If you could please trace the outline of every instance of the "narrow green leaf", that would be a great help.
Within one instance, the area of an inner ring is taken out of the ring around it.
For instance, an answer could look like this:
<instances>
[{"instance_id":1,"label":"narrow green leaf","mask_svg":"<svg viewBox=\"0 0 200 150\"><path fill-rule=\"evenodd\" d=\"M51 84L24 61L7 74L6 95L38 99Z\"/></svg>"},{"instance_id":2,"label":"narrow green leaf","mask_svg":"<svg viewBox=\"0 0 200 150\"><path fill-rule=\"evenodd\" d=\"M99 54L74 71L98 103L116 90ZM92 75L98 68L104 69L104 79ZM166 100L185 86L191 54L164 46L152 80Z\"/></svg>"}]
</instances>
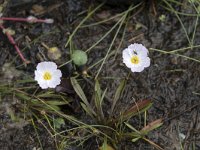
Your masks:
<instances>
[{"instance_id":1,"label":"narrow green leaf","mask_svg":"<svg viewBox=\"0 0 200 150\"><path fill-rule=\"evenodd\" d=\"M133 138L132 141L133 142L139 141L138 140L142 137L135 137L137 138Z\"/></svg>"},{"instance_id":2,"label":"narrow green leaf","mask_svg":"<svg viewBox=\"0 0 200 150\"><path fill-rule=\"evenodd\" d=\"M40 109L42 110L55 112L55 110L58 111L62 110L60 109L61 108L55 105L48 105L50 106L46 105L43 104L38 107L41 107ZM38 108L38 109L39 109L40 108Z\"/></svg>"},{"instance_id":3,"label":"narrow green leaf","mask_svg":"<svg viewBox=\"0 0 200 150\"><path fill-rule=\"evenodd\" d=\"M102 105L105 95L107 91L107 88L106 88L103 93L100 100L100 105Z\"/></svg>"},{"instance_id":4,"label":"narrow green leaf","mask_svg":"<svg viewBox=\"0 0 200 150\"><path fill-rule=\"evenodd\" d=\"M77 81L75 77L71 77L70 79L73 87L78 96L79 96L84 103L85 105L89 106L90 105L81 87Z\"/></svg>"},{"instance_id":5,"label":"narrow green leaf","mask_svg":"<svg viewBox=\"0 0 200 150\"><path fill-rule=\"evenodd\" d=\"M62 101L56 100L54 101L46 101L47 104L52 105L58 106L63 105L65 105L69 103L66 101Z\"/></svg>"},{"instance_id":6,"label":"narrow green leaf","mask_svg":"<svg viewBox=\"0 0 200 150\"><path fill-rule=\"evenodd\" d=\"M107 89L103 92L103 93L102 95L102 91L99 83L97 79L96 78L95 87L95 104L97 111L101 118L102 119L104 119L104 114L102 108L102 103L106 93Z\"/></svg>"},{"instance_id":7,"label":"narrow green leaf","mask_svg":"<svg viewBox=\"0 0 200 150\"><path fill-rule=\"evenodd\" d=\"M125 122L125 125L129 128L135 132L131 132L130 135L135 138L132 139L132 142L135 142L141 138L142 138L142 136L141 132L136 129L131 125L129 123Z\"/></svg>"},{"instance_id":8,"label":"narrow green leaf","mask_svg":"<svg viewBox=\"0 0 200 150\"><path fill-rule=\"evenodd\" d=\"M35 82L36 84L36 81L32 78L29 79L17 80L16 83L22 83L20 84L25 83L34 83Z\"/></svg>"},{"instance_id":9,"label":"narrow green leaf","mask_svg":"<svg viewBox=\"0 0 200 150\"><path fill-rule=\"evenodd\" d=\"M46 93L42 93L36 96L39 98L61 98L61 95L55 94L51 92L44 92Z\"/></svg>"},{"instance_id":10,"label":"narrow green leaf","mask_svg":"<svg viewBox=\"0 0 200 150\"><path fill-rule=\"evenodd\" d=\"M98 99L99 101L101 98L101 93L102 93L100 85L97 79L95 81L95 93L97 93Z\"/></svg>"},{"instance_id":11,"label":"narrow green leaf","mask_svg":"<svg viewBox=\"0 0 200 150\"><path fill-rule=\"evenodd\" d=\"M83 103L81 103L82 108L85 110L88 115L94 118L94 114L96 117L96 113L95 112L91 112L89 108L88 110L88 107Z\"/></svg>"},{"instance_id":12,"label":"narrow green leaf","mask_svg":"<svg viewBox=\"0 0 200 150\"><path fill-rule=\"evenodd\" d=\"M90 116L92 112L93 115L97 115L96 114L91 107L91 106L88 101L81 87L77 81L75 77L71 77L71 79L70 77L71 83L75 91L80 98L83 102L85 105L82 105L84 110L88 110L85 112L89 112L89 114Z\"/></svg>"},{"instance_id":13,"label":"narrow green leaf","mask_svg":"<svg viewBox=\"0 0 200 150\"><path fill-rule=\"evenodd\" d=\"M141 135L140 131L139 131L133 127L133 126L126 122L124 122L126 126L135 132L139 135Z\"/></svg>"},{"instance_id":14,"label":"narrow green leaf","mask_svg":"<svg viewBox=\"0 0 200 150\"><path fill-rule=\"evenodd\" d=\"M111 115L113 111L117 102L120 98L121 94L123 91L126 84L126 80L127 81L125 78L124 80L122 80L116 91L115 95L114 96L113 103L112 101L111 113Z\"/></svg>"},{"instance_id":15,"label":"narrow green leaf","mask_svg":"<svg viewBox=\"0 0 200 150\"><path fill-rule=\"evenodd\" d=\"M15 95L19 98L23 100L27 100L25 101L31 100L31 97L21 93L16 92Z\"/></svg>"}]
</instances>

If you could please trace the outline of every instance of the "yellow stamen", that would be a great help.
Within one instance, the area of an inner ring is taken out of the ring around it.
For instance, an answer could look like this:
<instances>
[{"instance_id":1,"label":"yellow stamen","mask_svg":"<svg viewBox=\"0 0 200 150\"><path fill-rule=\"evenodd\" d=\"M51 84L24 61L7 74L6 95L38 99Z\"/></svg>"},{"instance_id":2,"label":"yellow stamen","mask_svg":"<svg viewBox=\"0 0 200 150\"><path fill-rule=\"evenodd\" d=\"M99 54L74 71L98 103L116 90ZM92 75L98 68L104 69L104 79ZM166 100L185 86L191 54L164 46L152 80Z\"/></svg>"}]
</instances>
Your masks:
<instances>
[{"instance_id":1,"label":"yellow stamen","mask_svg":"<svg viewBox=\"0 0 200 150\"><path fill-rule=\"evenodd\" d=\"M139 57L137 56L132 56L131 61L131 63L136 64L140 63L139 62Z\"/></svg>"},{"instance_id":2,"label":"yellow stamen","mask_svg":"<svg viewBox=\"0 0 200 150\"><path fill-rule=\"evenodd\" d=\"M51 80L52 76L50 72L46 71L43 76L44 80Z\"/></svg>"}]
</instances>

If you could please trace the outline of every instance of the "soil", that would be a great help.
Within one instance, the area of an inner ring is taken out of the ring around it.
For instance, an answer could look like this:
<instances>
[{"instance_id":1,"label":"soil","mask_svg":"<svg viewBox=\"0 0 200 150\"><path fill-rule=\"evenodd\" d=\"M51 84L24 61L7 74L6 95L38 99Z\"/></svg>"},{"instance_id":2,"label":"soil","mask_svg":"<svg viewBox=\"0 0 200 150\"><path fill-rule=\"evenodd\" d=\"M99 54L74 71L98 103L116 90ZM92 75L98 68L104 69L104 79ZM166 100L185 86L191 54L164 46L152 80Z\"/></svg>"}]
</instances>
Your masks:
<instances>
[{"instance_id":1,"label":"soil","mask_svg":"<svg viewBox=\"0 0 200 150\"><path fill-rule=\"evenodd\" d=\"M152 99L153 105L149 110L147 116L147 121L150 122L160 118L164 118L164 125L148 134L148 138L166 150L181 150L180 141L184 143L184 150L191 150L194 146L196 150L200 149L200 119L199 115L200 111L199 107L200 79L200 66L198 62L174 55L165 54L151 50L149 56L151 59L151 66L140 73L132 73L127 84L122 98L118 101L116 110L121 111L127 109L132 104L143 99ZM41 61L48 60L46 49L41 45L41 41L50 47L56 46L62 51L62 58L56 63L61 64L68 60L69 53L69 48L64 48L69 35L85 16L89 7L99 6L99 2L70 0L62 1L45 0L41 1L37 0L26 0L22 1L10 0L2 15L9 17L25 17L33 15L39 18L53 18L55 22L52 24L32 24L17 22L5 21L4 26L9 27L15 30L14 38L19 46L23 51L24 56L32 63L24 67L14 48L9 42L4 34L0 31L0 67L3 68L7 62L11 63L18 71L26 76L32 76L36 65ZM132 43L141 43L148 48L156 48L164 50L172 50L185 47L188 47L188 42L184 31L176 15L159 6L153 12L153 3L148 2L143 9L131 17L128 24L122 46L118 52L116 58L112 57L107 60L99 76L102 87L108 87L108 96L112 97L121 79L126 77L130 70L123 65L121 54L123 49ZM0 119L0 150L39 150L40 146L45 150L56 150L55 142L45 129L41 126L38 126L38 133L35 132L34 127L25 121L13 122L8 114L8 107L13 107L16 103L9 97L1 100ZM79 29L73 40L77 49L86 50L106 33L116 22L115 19L103 24ZM101 7L85 24L89 24L127 10L129 6L121 4L120 6L108 3ZM88 54L89 58L87 66L90 66L105 56L108 48L113 38L115 32L113 32L108 36ZM118 145L119 150L152 150L156 148L142 140L135 143L124 141ZM180 17L188 33L191 38L195 27L196 17ZM95 140L91 139L82 147L71 147L65 149L74 150L92 150L96 149L97 144ZM194 48L189 50L179 53L199 60L200 52L198 48ZM5 77L5 71L1 71L1 82L13 82L17 76ZM198 25L193 45L200 45L200 29ZM66 77L70 76L72 69L68 66L62 69ZM99 66L97 66L88 71L93 78L97 72ZM193 11L182 6L178 6L176 11L191 12ZM113 50L116 49L123 33L121 30L120 34L117 38ZM86 81L83 85L85 91L91 90L91 86ZM138 123L138 117L131 119L131 123ZM159 20L160 14L166 17L164 21ZM115 77L115 79L106 79L103 77ZM37 134L41 140L41 146L38 141ZM79 112L79 115L85 116L84 112ZM105 104L110 104L108 99ZM137 25L141 26L136 30ZM184 134L185 138L181 139ZM110 106L105 106L106 109ZM4 2L0 1L0 4Z\"/></svg>"}]
</instances>

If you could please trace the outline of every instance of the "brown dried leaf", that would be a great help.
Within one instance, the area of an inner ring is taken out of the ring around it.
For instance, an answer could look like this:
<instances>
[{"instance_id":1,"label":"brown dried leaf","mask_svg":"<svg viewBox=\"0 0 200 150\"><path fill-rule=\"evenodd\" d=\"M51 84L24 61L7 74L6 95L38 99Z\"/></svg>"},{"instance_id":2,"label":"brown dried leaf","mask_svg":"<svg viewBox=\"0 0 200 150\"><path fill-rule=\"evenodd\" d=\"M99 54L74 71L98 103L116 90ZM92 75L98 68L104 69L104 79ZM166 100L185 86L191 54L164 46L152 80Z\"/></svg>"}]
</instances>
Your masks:
<instances>
[{"instance_id":1,"label":"brown dried leaf","mask_svg":"<svg viewBox=\"0 0 200 150\"><path fill-rule=\"evenodd\" d=\"M147 133L159 127L163 124L163 119L158 119L150 123L141 130L141 132L143 132Z\"/></svg>"},{"instance_id":2,"label":"brown dried leaf","mask_svg":"<svg viewBox=\"0 0 200 150\"><path fill-rule=\"evenodd\" d=\"M127 118L131 117L136 114L140 111L142 111L144 109L149 107L150 105L151 107L152 102L149 100L144 100L140 102L138 102L133 106L129 109L123 113L123 118Z\"/></svg>"}]
</instances>

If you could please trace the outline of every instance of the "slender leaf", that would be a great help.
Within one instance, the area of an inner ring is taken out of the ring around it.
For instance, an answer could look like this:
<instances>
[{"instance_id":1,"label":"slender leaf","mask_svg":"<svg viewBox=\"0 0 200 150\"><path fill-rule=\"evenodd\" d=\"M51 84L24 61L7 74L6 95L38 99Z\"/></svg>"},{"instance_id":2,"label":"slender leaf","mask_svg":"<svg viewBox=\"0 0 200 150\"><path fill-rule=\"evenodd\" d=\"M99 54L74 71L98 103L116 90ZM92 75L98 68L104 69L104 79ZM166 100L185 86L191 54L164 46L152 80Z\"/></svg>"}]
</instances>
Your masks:
<instances>
[{"instance_id":1,"label":"slender leaf","mask_svg":"<svg viewBox=\"0 0 200 150\"><path fill-rule=\"evenodd\" d=\"M77 94L86 105L90 105L81 87L77 81L75 77L71 77L70 79L73 87L75 91Z\"/></svg>"},{"instance_id":2,"label":"slender leaf","mask_svg":"<svg viewBox=\"0 0 200 150\"><path fill-rule=\"evenodd\" d=\"M94 118L94 116L97 116L95 112L91 112L89 108L88 110L88 107L83 103L81 103L82 108L85 110L88 115Z\"/></svg>"},{"instance_id":3,"label":"slender leaf","mask_svg":"<svg viewBox=\"0 0 200 150\"><path fill-rule=\"evenodd\" d=\"M47 104L52 105L58 106L63 105L65 105L69 103L70 102L65 101L53 100L55 101L50 100L52 101L46 101Z\"/></svg>"},{"instance_id":4,"label":"slender leaf","mask_svg":"<svg viewBox=\"0 0 200 150\"><path fill-rule=\"evenodd\" d=\"M101 90L100 85L97 79L95 81L95 91L97 94L99 101L101 99L101 95L102 91Z\"/></svg>"},{"instance_id":5,"label":"slender leaf","mask_svg":"<svg viewBox=\"0 0 200 150\"><path fill-rule=\"evenodd\" d=\"M70 77L71 83L75 91L80 98L83 102L85 105L81 105L85 107L83 107L86 112L89 112L89 115L91 115L91 112L94 116L96 114L91 107L91 106L88 101L81 87L77 81L75 77L71 77L71 79Z\"/></svg>"},{"instance_id":6,"label":"slender leaf","mask_svg":"<svg viewBox=\"0 0 200 150\"><path fill-rule=\"evenodd\" d=\"M134 142L138 141L141 137L137 137L135 138L134 138L130 141Z\"/></svg>"},{"instance_id":7,"label":"slender leaf","mask_svg":"<svg viewBox=\"0 0 200 150\"><path fill-rule=\"evenodd\" d=\"M102 91L99 83L97 79L96 81L95 84L95 105L99 115L100 115L101 119L104 119L104 114L102 108L102 103L106 93L107 89L103 92L103 93L102 95Z\"/></svg>"},{"instance_id":8,"label":"slender leaf","mask_svg":"<svg viewBox=\"0 0 200 150\"><path fill-rule=\"evenodd\" d=\"M107 91L107 88L106 88L101 96L100 103L100 105L102 105L105 95Z\"/></svg>"},{"instance_id":9,"label":"slender leaf","mask_svg":"<svg viewBox=\"0 0 200 150\"><path fill-rule=\"evenodd\" d=\"M140 131L139 131L133 127L133 126L126 122L125 121L125 125L129 128L135 132L139 135L141 134Z\"/></svg>"},{"instance_id":10,"label":"slender leaf","mask_svg":"<svg viewBox=\"0 0 200 150\"><path fill-rule=\"evenodd\" d=\"M124 80L122 80L115 93L114 98L112 104L111 110L111 114L112 114L114 109L117 102L120 98L121 94L123 91L126 84L126 80L127 81L125 78Z\"/></svg>"}]
</instances>

